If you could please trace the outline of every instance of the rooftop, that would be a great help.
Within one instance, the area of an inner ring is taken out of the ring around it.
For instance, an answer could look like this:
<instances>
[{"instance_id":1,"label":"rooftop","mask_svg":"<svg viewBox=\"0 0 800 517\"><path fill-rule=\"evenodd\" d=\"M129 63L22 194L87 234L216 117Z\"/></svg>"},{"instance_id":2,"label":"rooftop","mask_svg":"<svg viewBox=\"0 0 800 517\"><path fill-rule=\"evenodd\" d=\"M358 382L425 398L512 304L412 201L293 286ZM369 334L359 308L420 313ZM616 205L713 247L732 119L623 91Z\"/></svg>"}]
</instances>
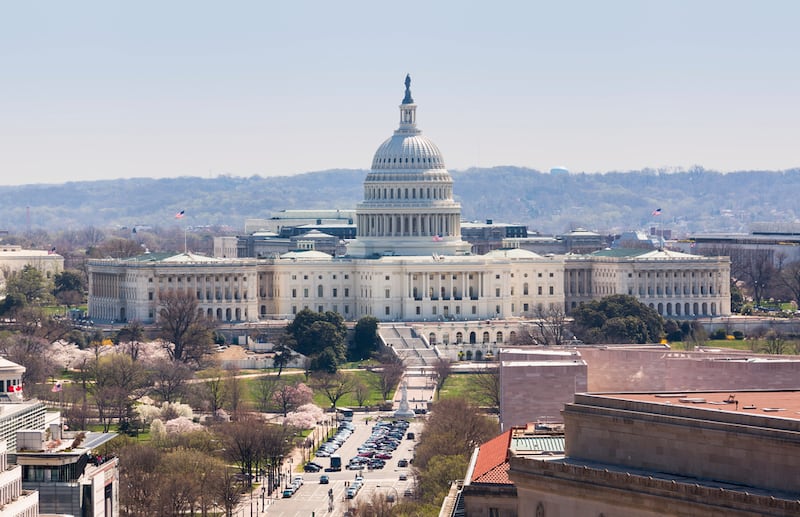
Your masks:
<instances>
[{"instance_id":1,"label":"rooftop","mask_svg":"<svg viewBox=\"0 0 800 517\"><path fill-rule=\"evenodd\" d=\"M781 418L800 421L800 391L720 391L718 392L687 392L665 393L606 393L598 395L615 399L642 402L646 402L668 406L680 406L711 411L727 412Z\"/></svg>"}]
</instances>

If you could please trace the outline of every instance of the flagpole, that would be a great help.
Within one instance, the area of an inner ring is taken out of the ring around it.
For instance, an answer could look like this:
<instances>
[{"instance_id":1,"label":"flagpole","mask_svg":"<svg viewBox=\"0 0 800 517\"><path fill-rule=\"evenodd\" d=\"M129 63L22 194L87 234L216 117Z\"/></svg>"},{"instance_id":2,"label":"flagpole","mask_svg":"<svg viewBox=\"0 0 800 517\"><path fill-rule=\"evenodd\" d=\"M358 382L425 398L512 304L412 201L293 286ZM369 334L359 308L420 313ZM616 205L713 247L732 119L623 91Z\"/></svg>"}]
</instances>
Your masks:
<instances>
[{"instance_id":1,"label":"flagpole","mask_svg":"<svg viewBox=\"0 0 800 517\"><path fill-rule=\"evenodd\" d=\"M188 254L187 241L187 229L185 225L184 230L184 254Z\"/></svg>"}]
</instances>

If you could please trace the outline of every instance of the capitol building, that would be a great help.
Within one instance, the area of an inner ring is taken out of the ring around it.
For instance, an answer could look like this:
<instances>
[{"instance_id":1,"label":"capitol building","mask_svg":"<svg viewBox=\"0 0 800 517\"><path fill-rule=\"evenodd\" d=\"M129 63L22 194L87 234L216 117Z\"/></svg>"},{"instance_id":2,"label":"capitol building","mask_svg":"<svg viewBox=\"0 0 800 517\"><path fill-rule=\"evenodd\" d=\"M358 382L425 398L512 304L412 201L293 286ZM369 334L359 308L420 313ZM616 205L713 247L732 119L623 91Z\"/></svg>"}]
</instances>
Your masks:
<instances>
[{"instance_id":1,"label":"capitol building","mask_svg":"<svg viewBox=\"0 0 800 517\"><path fill-rule=\"evenodd\" d=\"M337 312L350 321L369 315L383 321L458 321L527 318L546 310L568 311L582 302L612 294L631 294L666 316L689 317L730 315L730 263L727 257L704 257L665 251L611 255L542 255L510 245L481 255L470 253L471 245L461 238L461 206L453 197L453 181L439 149L417 126L417 109L407 76L398 129L378 147L364 183L363 199L356 207L357 238L347 241L345 255L336 256L308 246L267 258L208 257L188 252L177 254L147 254L129 259L89 260L89 317L97 321L154 323L158 317L159 298L165 293L181 291L196 294L202 314L217 321L240 322L289 318L303 309Z\"/></svg>"}]
</instances>

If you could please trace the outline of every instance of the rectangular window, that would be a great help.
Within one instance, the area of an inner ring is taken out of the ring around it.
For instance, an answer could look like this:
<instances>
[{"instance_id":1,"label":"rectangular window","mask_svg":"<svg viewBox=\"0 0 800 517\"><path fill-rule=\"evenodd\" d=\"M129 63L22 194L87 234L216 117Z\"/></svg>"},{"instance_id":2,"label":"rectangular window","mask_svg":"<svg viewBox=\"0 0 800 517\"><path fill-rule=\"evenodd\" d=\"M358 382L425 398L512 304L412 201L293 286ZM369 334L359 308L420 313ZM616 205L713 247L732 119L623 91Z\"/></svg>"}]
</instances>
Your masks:
<instances>
[{"instance_id":1,"label":"rectangular window","mask_svg":"<svg viewBox=\"0 0 800 517\"><path fill-rule=\"evenodd\" d=\"M304 288L303 290L303 294L304 298L308 298L309 296L309 292L308 288Z\"/></svg>"},{"instance_id":2,"label":"rectangular window","mask_svg":"<svg viewBox=\"0 0 800 517\"><path fill-rule=\"evenodd\" d=\"M524 305L523 303L523 312L528 312L529 310L529 304L525 303Z\"/></svg>"},{"instance_id":3,"label":"rectangular window","mask_svg":"<svg viewBox=\"0 0 800 517\"><path fill-rule=\"evenodd\" d=\"M549 294L552 295L554 294L554 286L550 286L549 289Z\"/></svg>"},{"instance_id":4,"label":"rectangular window","mask_svg":"<svg viewBox=\"0 0 800 517\"><path fill-rule=\"evenodd\" d=\"M538 294L538 295L542 295L543 293L543 291L542 286L538 286L537 290Z\"/></svg>"},{"instance_id":5,"label":"rectangular window","mask_svg":"<svg viewBox=\"0 0 800 517\"><path fill-rule=\"evenodd\" d=\"M308 275L304 275L303 278L304 280L308 280Z\"/></svg>"},{"instance_id":6,"label":"rectangular window","mask_svg":"<svg viewBox=\"0 0 800 517\"><path fill-rule=\"evenodd\" d=\"M292 314L295 315L297 314L297 306L292 306Z\"/></svg>"},{"instance_id":7,"label":"rectangular window","mask_svg":"<svg viewBox=\"0 0 800 517\"><path fill-rule=\"evenodd\" d=\"M385 298L390 298L390 289L385 289Z\"/></svg>"},{"instance_id":8,"label":"rectangular window","mask_svg":"<svg viewBox=\"0 0 800 517\"><path fill-rule=\"evenodd\" d=\"M345 288L344 291L344 297L349 297L349 288Z\"/></svg>"},{"instance_id":9,"label":"rectangular window","mask_svg":"<svg viewBox=\"0 0 800 517\"><path fill-rule=\"evenodd\" d=\"M420 306L416 306L416 315L421 315L421 308Z\"/></svg>"},{"instance_id":10,"label":"rectangular window","mask_svg":"<svg viewBox=\"0 0 800 517\"><path fill-rule=\"evenodd\" d=\"M344 308L344 313L347 314L349 313L349 305L345 305Z\"/></svg>"},{"instance_id":11,"label":"rectangular window","mask_svg":"<svg viewBox=\"0 0 800 517\"><path fill-rule=\"evenodd\" d=\"M385 280L387 281L390 280L390 276L386 275L388 276L385 276Z\"/></svg>"},{"instance_id":12,"label":"rectangular window","mask_svg":"<svg viewBox=\"0 0 800 517\"><path fill-rule=\"evenodd\" d=\"M500 279L500 275L498 274L496 274L496 279Z\"/></svg>"},{"instance_id":13,"label":"rectangular window","mask_svg":"<svg viewBox=\"0 0 800 517\"><path fill-rule=\"evenodd\" d=\"M385 315L390 315L390 308L389 306L385 306Z\"/></svg>"},{"instance_id":14,"label":"rectangular window","mask_svg":"<svg viewBox=\"0 0 800 517\"><path fill-rule=\"evenodd\" d=\"M496 288L496 297L500 297L500 288Z\"/></svg>"},{"instance_id":15,"label":"rectangular window","mask_svg":"<svg viewBox=\"0 0 800 517\"><path fill-rule=\"evenodd\" d=\"M337 288L333 288L332 291L332 297L336 298L338 293L338 289Z\"/></svg>"},{"instance_id":16,"label":"rectangular window","mask_svg":"<svg viewBox=\"0 0 800 517\"><path fill-rule=\"evenodd\" d=\"M324 312L324 310L323 306L319 305L321 306L318 306L318 308L317 312L322 313Z\"/></svg>"},{"instance_id":17,"label":"rectangular window","mask_svg":"<svg viewBox=\"0 0 800 517\"><path fill-rule=\"evenodd\" d=\"M456 306L455 308L455 312L457 315L461 313L460 308L460 306Z\"/></svg>"},{"instance_id":18,"label":"rectangular window","mask_svg":"<svg viewBox=\"0 0 800 517\"><path fill-rule=\"evenodd\" d=\"M438 307L434 306L432 308L432 314L435 315L437 314L437 308Z\"/></svg>"},{"instance_id":19,"label":"rectangular window","mask_svg":"<svg viewBox=\"0 0 800 517\"><path fill-rule=\"evenodd\" d=\"M297 289L293 288L292 291L292 298L296 298L297 296Z\"/></svg>"},{"instance_id":20,"label":"rectangular window","mask_svg":"<svg viewBox=\"0 0 800 517\"><path fill-rule=\"evenodd\" d=\"M154 293L152 292L148 292L148 300L153 300L154 298Z\"/></svg>"},{"instance_id":21,"label":"rectangular window","mask_svg":"<svg viewBox=\"0 0 800 517\"><path fill-rule=\"evenodd\" d=\"M474 304L471 309L471 311L473 315L477 314L477 308Z\"/></svg>"},{"instance_id":22,"label":"rectangular window","mask_svg":"<svg viewBox=\"0 0 800 517\"><path fill-rule=\"evenodd\" d=\"M347 274L345 274L344 277L345 280L349 279L349 275Z\"/></svg>"}]
</instances>

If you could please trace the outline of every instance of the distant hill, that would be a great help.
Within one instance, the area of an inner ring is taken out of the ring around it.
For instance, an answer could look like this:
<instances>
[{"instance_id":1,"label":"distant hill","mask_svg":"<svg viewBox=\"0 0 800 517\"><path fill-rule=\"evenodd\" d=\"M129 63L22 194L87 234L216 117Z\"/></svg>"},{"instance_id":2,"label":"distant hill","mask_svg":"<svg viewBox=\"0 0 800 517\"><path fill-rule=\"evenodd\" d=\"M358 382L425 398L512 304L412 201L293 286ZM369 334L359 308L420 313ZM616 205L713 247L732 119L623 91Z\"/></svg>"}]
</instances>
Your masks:
<instances>
[{"instance_id":1,"label":"distant hill","mask_svg":"<svg viewBox=\"0 0 800 517\"><path fill-rule=\"evenodd\" d=\"M800 218L796 196L800 193L800 168L784 171L749 171L723 174L699 169L686 172L663 172L651 170L597 174L551 174L523 168L505 166L452 172L455 196L461 202L464 219L528 224L529 229L545 233L562 232L577 227L606 232L660 225L678 231L746 231L749 224L758 221L795 222ZM182 225L227 225L240 230L246 218L268 218L272 212L284 209L319 208L353 208L362 198L366 170L329 170L282 177L247 177L220 176L214 178L182 177L166 179L125 179L45 185L33 185L0 187L0 228L16 232L41 228L54 230L86 227L130 227L136 225L167 226L176 225L175 212L186 210ZM661 217L650 216L654 208L663 208Z\"/></svg>"}]
</instances>

